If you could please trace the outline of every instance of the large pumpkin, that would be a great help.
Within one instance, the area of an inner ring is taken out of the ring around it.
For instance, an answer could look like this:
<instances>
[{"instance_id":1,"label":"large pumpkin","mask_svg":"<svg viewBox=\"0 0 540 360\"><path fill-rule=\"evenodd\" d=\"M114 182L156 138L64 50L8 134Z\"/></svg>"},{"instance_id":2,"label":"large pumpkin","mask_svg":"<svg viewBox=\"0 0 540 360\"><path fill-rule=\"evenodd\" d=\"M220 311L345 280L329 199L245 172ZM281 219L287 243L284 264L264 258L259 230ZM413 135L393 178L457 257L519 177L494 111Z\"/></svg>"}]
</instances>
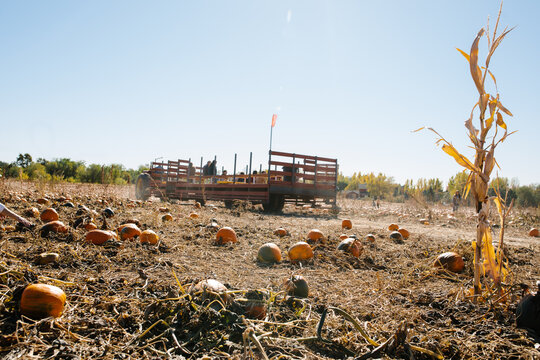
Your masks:
<instances>
[{"instance_id":1,"label":"large pumpkin","mask_svg":"<svg viewBox=\"0 0 540 360\"><path fill-rule=\"evenodd\" d=\"M150 230L145 230L141 233L140 238L140 242L143 243L149 243L153 245L154 245L158 243L159 237L154 231Z\"/></svg>"},{"instance_id":2,"label":"large pumpkin","mask_svg":"<svg viewBox=\"0 0 540 360\"><path fill-rule=\"evenodd\" d=\"M281 251L277 245L273 243L267 243L263 245L258 249L258 255L257 257L258 261L266 263L279 263L281 260Z\"/></svg>"},{"instance_id":3,"label":"large pumpkin","mask_svg":"<svg viewBox=\"0 0 540 360\"><path fill-rule=\"evenodd\" d=\"M140 236L142 232L141 231L136 224L128 223L128 224L124 224L119 227L119 232L121 240L133 239L134 238Z\"/></svg>"},{"instance_id":4,"label":"large pumpkin","mask_svg":"<svg viewBox=\"0 0 540 360\"><path fill-rule=\"evenodd\" d=\"M337 249L349 253L355 257L359 257L363 250L363 247L361 243L356 239L353 238L349 238L344 240L338 245Z\"/></svg>"},{"instance_id":5,"label":"large pumpkin","mask_svg":"<svg viewBox=\"0 0 540 360\"><path fill-rule=\"evenodd\" d=\"M535 237L539 237L540 236L540 232L538 228L531 228L531 230L529 232L529 236Z\"/></svg>"},{"instance_id":6,"label":"large pumpkin","mask_svg":"<svg viewBox=\"0 0 540 360\"><path fill-rule=\"evenodd\" d=\"M352 223L350 219L344 219L342 222L342 228L345 229L352 229Z\"/></svg>"},{"instance_id":7,"label":"large pumpkin","mask_svg":"<svg viewBox=\"0 0 540 360\"><path fill-rule=\"evenodd\" d=\"M50 232L57 233L66 233L68 230L67 226L62 223L63 222L57 221L51 221L42 226L39 231L41 236L47 236Z\"/></svg>"},{"instance_id":8,"label":"large pumpkin","mask_svg":"<svg viewBox=\"0 0 540 360\"><path fill-rule=\"evenodd\" d=\"M216 242L218 245L222 245L227 243L229 242L236 243L237 241L237 237L235 232L232 228L228 227L223 227L217 232L216 237Z\"/></svg>"},{"instance_id":9,"label":"large pumpkin","mask_svg":"<svg viewBox=\"0 0 540 360\"><path fill-rule=\"evenodd\" d=\"M45 208L41 213L40 218L43 222L47 222L56 221L59 219L59 216L55 209L51 208Z\"/></svg>"},{"instance_id":10,"label":"large pumpkin","mask_svg":"<svg viewBox=\"0 0 540 360\"><path fill-rule=\"evenodd\" d=\"M432 266L441 267L446 269L452 272L458 273L464 271L464 262L462 257L458 254L454 252L446 252L439 255Z\"/></svg>"},{"instance_id":11,"label":"large pumpkin","mask_svg":"<svg viewBox=\"0 0 540 360\"><path fill-rule=\"evenodd\" d=\"M288 256L292 263L295 263L312 259L314 255L311 247L308 243L304 242L298 242L288 249Z\"/></svg>"},{"instance_id":12,"label":"large pumpkin","mask_svg":"<svg viewBox=\"0 0 540 360\"><path fill-rule=\"evenodd\" d=\"M23 291L20 303L20 310L21 314L34 319L40 319L48 317L60 317L63 311L66 299L66 295L63 290L55 286L44 284L30 284Z\"/></svg>"},{"instance_id":13,"label":"large pumpkin","mask_svg":"<svg viewBox=\"0 0 540 360\"><path fill-rule=\"evenodd\" d=\"M101 245L107 241L112 239L116 239L118 237L117 236L114 232L106 230L101 230L95 229L97 230L92 230L87 233L85 237L86 241L93 244L97 245Z\"/></svg>"}]
</instances>

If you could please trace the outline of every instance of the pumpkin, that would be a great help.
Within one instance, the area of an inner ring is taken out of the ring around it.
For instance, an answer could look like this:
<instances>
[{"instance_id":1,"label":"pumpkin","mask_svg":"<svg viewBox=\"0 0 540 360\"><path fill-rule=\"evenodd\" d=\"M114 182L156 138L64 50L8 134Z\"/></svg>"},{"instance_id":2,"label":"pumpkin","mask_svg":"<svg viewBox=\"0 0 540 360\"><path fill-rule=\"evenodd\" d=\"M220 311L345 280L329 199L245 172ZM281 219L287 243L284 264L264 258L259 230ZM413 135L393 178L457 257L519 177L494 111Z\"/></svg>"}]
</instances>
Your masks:
<instances>
[{"instance_id":1,"label":"pumpkin","mask_svg":"<svg viewBox=\"0 0 540 360\"><path fill-rule=\"evenodd\" d=\"M150 230L144 230L140 235L140 242L143 243L149 243L152 245L154 245L158 243L159 237L154 231Z\"/></svg>"},{"instance_id":2,"label":"pumpkin","mask_svg":"<svg viewBox=\"0 0 540 360\"><path fill-rule=\"evenodd\" d=\"M97 225L95 223L91 222L90 222L86 224L83 225L85 226L83 226L85 230L89 231L97 229Z\"/></svg>"},{"instance_id":3,"label":"pumpkin","mask_svg":"<svg viewBox=\"0 0 540 360\"><path fill-rule=\"evenodd\" d=\"M58 221L51 221L42 226L39 231L42 237L47 236L50 232L59 233L67 233L68 229L62 222Z\"/></svg>"},{"instance_id":4,"label":"pumpkin","mask_svg":"<svg viewBox=\"0 0 540 360\"><path fill-rule=\"evenodd\" d=\"M288 256L292 263L296 263L298 262L310 260L314 256L313 251L311 247L308 243L304 242L298 242L289 248L288 252Z\"/></svg>"},{"instance_id":5,"label":"pumpkin","mask_svg":"<svg viewBox=\"0 0 540 360\"><path fill-rule=\"evenodd\" d=\"M173 219L172 215L168 213L168 214L163 215L162 218L161 218L163 222L170 221L174 220Z\"/></svg>"},{"instance_id":6,"label":"pumpkin","mask_svg":"<svg viewBox=\"0 0 540 360\"><path fill-rule=\"evenodd\" d=\"M170 209L166 207L161 207L157 209L160 211L158 212L166 213L170 212Z\"/></svg>"},{"instance_id":7,"label":"pumpkin","mask_svg":"<svg viewBox=\"0 0 540 360\"><path fill-rule=\"evenodd\" d=\"M57 221L59 218L59 216L57 212L52 208L47 208L43 210L40 215L40 219L44 222L46 222Z\"/></svg>"},{"instance_id":8,"label":"pumpkin","mask_svg":"<svg viewBox=\"0 0 540 360\"><path fill-rule=\"evenodd\" d=\"M216 237L216 242L218 245L222 245L227 243L229 242L236 243L237 241L237 237L235 232L232 228L228 227L223 227L217 232Z\"/></svg>"},{"instance_id":9,"label":"pumpkin","mask_svg":"<svg viewBox=\"0 0 540 360\"><path fill-rule=\"evenodd\" d=\"M426 219L420 219L419 222L420 224L425 225L429 225L429 221Z\"/></svg>"},{"instance_id":10,"label":"pumpkin","mask_svg":"<svg viewBox=\"0 0 540 360\"><path fill-rule=\"evenodd\" d=\"M130 223L126 224L124 224L120 226L119 231L121 240L133 239L134 238L140 236L142 232L141 231L137 226L137 225Z\"/></svg>"},{"instance_id":11,"label":"pumpkin","mask_svg":"<svg viewBox=\"0 0 540 360\"><path fill-rule=\"evenodd\" d=\"M288 294L292 296L299 297L304 297L302 298L308 297L309 293L309 289L307 281L302 276L298 275L294 275L285 281L285 288Z\"/></svg>"},{"instance_id":12,"label":"pumpkin","mask_svg":"<svg viewBox=\"0 0 540 360\"><path fill-rule=\"evenodd\" d=\"M410 235L409 231L403 228L399 228L397 231L402 235L403 239L408 239Z\"/></svg>"},{"instance_id":13,"label":"pumpkin","mask_svg":"<svg viewBox=\"0 0 540 360\"><path fill-rule=\"evenodd\" d=\"M399 228L400 227L396 224L393 223L389 225L388 228L389 231L397 231Z\"/></svg>"},{"instance_id":14,"label":"pumpkin","mask_svg":"<svg viewBox=\"0 0 540 360\"><path fill-rule=\"evenodd\" d=\"M539 237L540 236L540 232L539 229L535 228L531 228L531 230L529 232L529 236L535 237Z\"/></svg>"},{"instance_id":15,"label":"pumpkin","mask_svg":"<svg viewBox=\"0 0 540 360\"><path fill-rule=\"evenodd\" d=\"M344 240L348 238L349 238L349 236L345 234L341 234L339 238L341 239L339 240Z\"/></svg>"},{"instance_id":16,"label":"pumpkin","mask_svg":"<svg viewBox=\"0 0 540 360\"><path fill-rule=\"evenodd\" d=\"M454 252L446 252L439 255L432 266L437 267L441 267L446 269L452 272L458 273L464 271L464 262L462 257L458 254Z\"/></svg>"},{"instance_id":17,"label":"pumpkin","mask_svg":"<svg viewBox=\"0 0 540 360\"><path fill-rule=\"evenodd\" d=\"M201 206L200 202L195 202L195 208L200 209L201 207Z\"/></svg>"},{"instance_id":18,"label":"pumpkin","mask_svg":"<svg viewBox=\"0 0 540 360\"><path fill-rule=\"evenodd\" d=\"M40 213L38 209L34 207L27 209L24 212L25 215L28 216L35 218L39 218L40 217Z\"/></svg>"},{"instance_id":19,"label":"pumpkin","mask_svg":"<svg viewBox=\"0 0 540 360\"><path fill-rule=\"evenodd\" d=\"M38 200L37 198L37 203L43 205L45 205L49 203L49 200L45 198L39 198Z\"/></svg>"},{"instance_id":20,"label":"pumpkin","mask_svg":"<svg viewBox=\"0 0 540 360\"><path fill-rule=\"evenodd\" d=\"M215 295L213 294L208 295L209 292L219 294L222 300L228 301L229 297L226 293L227 289L222 283L214 279L207 279L201 281L194 286L190 292L194 294L197 293L202 293L205 298L207 296L211 298L215 298Z\"/></svg>"},{"instance_id":21,"label":"pumpkin","mask_svg":"<svg viewBox=\"0 0 540 360\"><path fill-rule=\"evenodd\" d=\"M367 234L366 236L366 240L373 243L376 240L375 235L374 235L370 233L371 234Z\"/></svg>"},{"instance_id":22,"label":"pumpkin","mask_svg":"<svg viewBox=\"0 0 540 360\"><path fill-rule=\"evenodd\" d=\"M125 221L125 224L130 223L137 225L139 227L141 227L141 222L137 219L130 219Z\"/></svg>"},{"instance_id":23,"label":"pumpkin","mask_svg":"<svg viewBox=\"0 0 540 360\"><path fill-rule=\"evenodd\" d=\"M315 242L320 241L318 240L324 241L324 236L322 232L320 230L316 229L312 229L308 234L308 238L310 241Z\"/></svg>"},{"instance_id":24,"label":"pumpkin","mask_svg":"<svg viewBox=\"0 0 540 360\"><path fill-rule=\"evenodd\" d=\"M107 218L110 218L114 216L115 215L114 211L110 208L105 208L102 213L103 216Z\"/></svg>"},{"instance_id":25,"label":"pumpkin","mask_svg":"<svg viewBox=\"0 0 540 360\"><path fill-rule=\"evenodd\" d=\"M110 240L115 239L118 237L117 236L114 232L106 230L100 230L96 229L88 232L85 237L86 241L95 245L101 245L107 241Z\"/></svg>"},{"instance_id":26,"label":"pumpkin","mask_svg":"<svg viewBox=\"0 0 540 360\"><path fill-rule=\"evenodd\" d=\"M342 222L342 228L345 229L352 229L352 223L350 219L344 219Z\"/></svg>"},{"instance_id":27,"label":"pumpkin","mask_svg":"<svg viewBox=\"0 0 540 360\"><path fill-rule=\"evenodd\" d=\"M345 252L349 253L355 257L359 257L363 250L363 247L361 243L356 239L352 238L349 238L344 240L338 245L337 249Z\"/></svg>"},{"instance_id":28,"label":"pumpkin","mask_svg":"<svg viewBox=\"0 0 540 360\"><path fill-rule=\"evenodd\" d=\"M44 265L55 262L59 259L59 254L57 253L40 253L42 254L38 255L35 262L39 265Z\"/></svg>"},{"instance_id":29,"label":"pumpkin","mask_svg":"<svg viewBox=\"0 0 540 360\"><path fill-rule=\"evenodd\" d=\"M281 251L277 245L273 243L267 243L263 245L258 249L258 255L257 257L258 261L266 263L279 263L281 260Z\"/></svg>"},{"instance_id":30,"label":"pumpkin","mask_svg":"<svg viewBox=\"0 0 540 360\"><path fill-rule=\"evenodd\" d=\"M250 318L255 319L261 320L265 318L267 313L265 297L264 293L262 291L254 290L249 290L246 294L247 301L245 305L245 312L246 316Z\"/></svg>"},{"instance_id":31,"label":"pumpkin","mask_svg":"<svg viewBox=\"0 0 540 360\"><path fill-rule=\"evenodd\" d=\"M40 319L50 317L60 317L63 311L66 299L66 295L63 290L55 286L44 284L30 284L23 291L20 303L20 311L22 315L35 319Z\"/></svg>"},{"instance_id":32,"label":"pumpkin","mask_svg":"<svg viewBox=\"0 0 540 360\"><path fill-rule=\"evenodd\" d=\"M396 240L400 241L398 240L403 240L403 237L401 233L397 231L394 231L390 233L389 237L392 239Z\"/></svg>"},{"instance_id":33,"label":"pumpkin","mask_svg":"<svg viewBox=\"0 0 540 360\"><path fill-rule=\"evenodd\" d=\"M199 216L197 213L193 212L189 214L189 218L194 219L198 218Z\"/></svg>"},{"instance_id":34,"label":"pumpkin","mask_svg":"<svg viewBox=\"0 0 540 360\"><path fill-rule=\"evenodd\" d=\"M274 231L274 235L277 235L281 237L289 235L289 233L286 229L279 227L281 228L279 228Z\"/></svg>"}]
</instances>

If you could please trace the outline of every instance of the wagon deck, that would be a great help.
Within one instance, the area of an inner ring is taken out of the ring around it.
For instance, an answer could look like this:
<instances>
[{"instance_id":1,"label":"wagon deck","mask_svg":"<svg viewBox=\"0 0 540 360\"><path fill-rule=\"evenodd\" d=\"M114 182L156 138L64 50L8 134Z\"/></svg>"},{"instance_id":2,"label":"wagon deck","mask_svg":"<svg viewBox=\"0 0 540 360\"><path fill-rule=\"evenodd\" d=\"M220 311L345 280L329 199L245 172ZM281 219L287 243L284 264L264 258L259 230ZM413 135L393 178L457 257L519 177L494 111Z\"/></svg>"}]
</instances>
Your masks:
<instances>
[{"instance_id":1,"label":"wagon deck","mask_svg":"<svg viewBox=\"0 0 540 360\"><path fill-rule=\"evenodd\" d=\"M286 201L298 204L317 204L324 203L336 205L338 164L336 159L274 151L269 151L268 171L256 175L250 169L248 174L222 174L213 176L203 175L202 167L195 167L190 171L190 160L181 160L162 162L152 162L149 170L139 176L136 186L136 194L138 199L146 199L151 196L162 198L185 200L194 200L204 203L209 200L224 201L226 206L231 207L234 200L243 200L262 204L266 211L281 211Z\"/></svg>"}]
</instances>

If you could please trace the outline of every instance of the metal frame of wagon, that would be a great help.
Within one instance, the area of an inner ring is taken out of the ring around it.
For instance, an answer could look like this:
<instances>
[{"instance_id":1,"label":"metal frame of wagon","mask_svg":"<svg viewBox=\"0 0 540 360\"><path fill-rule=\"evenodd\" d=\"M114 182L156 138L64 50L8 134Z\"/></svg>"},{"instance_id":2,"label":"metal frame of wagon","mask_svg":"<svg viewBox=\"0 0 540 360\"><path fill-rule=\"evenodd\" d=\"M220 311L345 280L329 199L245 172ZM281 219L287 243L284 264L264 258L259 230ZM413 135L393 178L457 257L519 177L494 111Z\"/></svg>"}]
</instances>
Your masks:
<instances>
[{"instance_id":1,"label":"metal frame of wagon","mask_svg":"<svg viewBox=\"0 0 540 360\"><path fill-rule=\"evenodd\" d=\"M146 200L150 195L162 198L184 200L195 200L204 204L207 200L224 201L227 207L231 207L234 200L242 200L262 204L265 211L281 211L286 202L292 202L296 204L310 204L314 205L325 203L336 207L338 167L337 159L292 153L281 152L270 150L269 155L267 172L263 174L253 174L251 167L251 153L248 173L241 175L236 173L236 154L233 174L209 176L204 176L202 170L202 157L200 166L195 168L195 174L191 176L188 172L190 160L181 160L162 162L152 162L149 170L140 175L136 184L136 195L138 199Z\"/></svg>"}]
</instances>

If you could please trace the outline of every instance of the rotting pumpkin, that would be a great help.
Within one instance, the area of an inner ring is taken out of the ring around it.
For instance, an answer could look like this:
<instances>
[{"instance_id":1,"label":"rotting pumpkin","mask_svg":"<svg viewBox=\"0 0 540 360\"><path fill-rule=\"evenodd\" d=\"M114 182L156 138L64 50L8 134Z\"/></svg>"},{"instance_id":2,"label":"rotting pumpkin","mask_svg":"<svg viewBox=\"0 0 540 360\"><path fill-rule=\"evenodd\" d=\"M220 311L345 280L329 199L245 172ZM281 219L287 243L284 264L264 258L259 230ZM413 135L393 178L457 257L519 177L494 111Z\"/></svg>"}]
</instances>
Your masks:
<instances>
[{"instance_id":1,"label":"rotting pumpkin","mask_svg":"<svg viewBox=\"0 0 540 360\"><path fill-rule=\"evenodd\" d=\"M58 287L52 285L42 284L31 284L25 288L22 294L20 304L20 313L25 316L35 319L40 319L50 317L59 317L63 312L66 299L66 295L64 291Z\"/></svg>"},{"instance_id":2,"label":"rotting pumpkin","mask_svg":"<svg viewBox=\"0 0 540 360\"><path fill-rule=\"evenodd\" d=\"M359 257L363 250L363 246L362 245L357 239L351 238L347 238L340 243L337 248L339 250L349 253L355 257Z\"/></svg>"},{"instance_id":3,"label":"rotting pumpkin","mask_svg":"<svg viewBox=\"0 0 540 360\"><path fill-rule=\"evenodd\" d=\"M457 273L464 271L464 261L462 257L458 254L454 252L447 252L440 254L434 262L433 267L441 267L449 271Z\"/></svg>"}]
</instances>

